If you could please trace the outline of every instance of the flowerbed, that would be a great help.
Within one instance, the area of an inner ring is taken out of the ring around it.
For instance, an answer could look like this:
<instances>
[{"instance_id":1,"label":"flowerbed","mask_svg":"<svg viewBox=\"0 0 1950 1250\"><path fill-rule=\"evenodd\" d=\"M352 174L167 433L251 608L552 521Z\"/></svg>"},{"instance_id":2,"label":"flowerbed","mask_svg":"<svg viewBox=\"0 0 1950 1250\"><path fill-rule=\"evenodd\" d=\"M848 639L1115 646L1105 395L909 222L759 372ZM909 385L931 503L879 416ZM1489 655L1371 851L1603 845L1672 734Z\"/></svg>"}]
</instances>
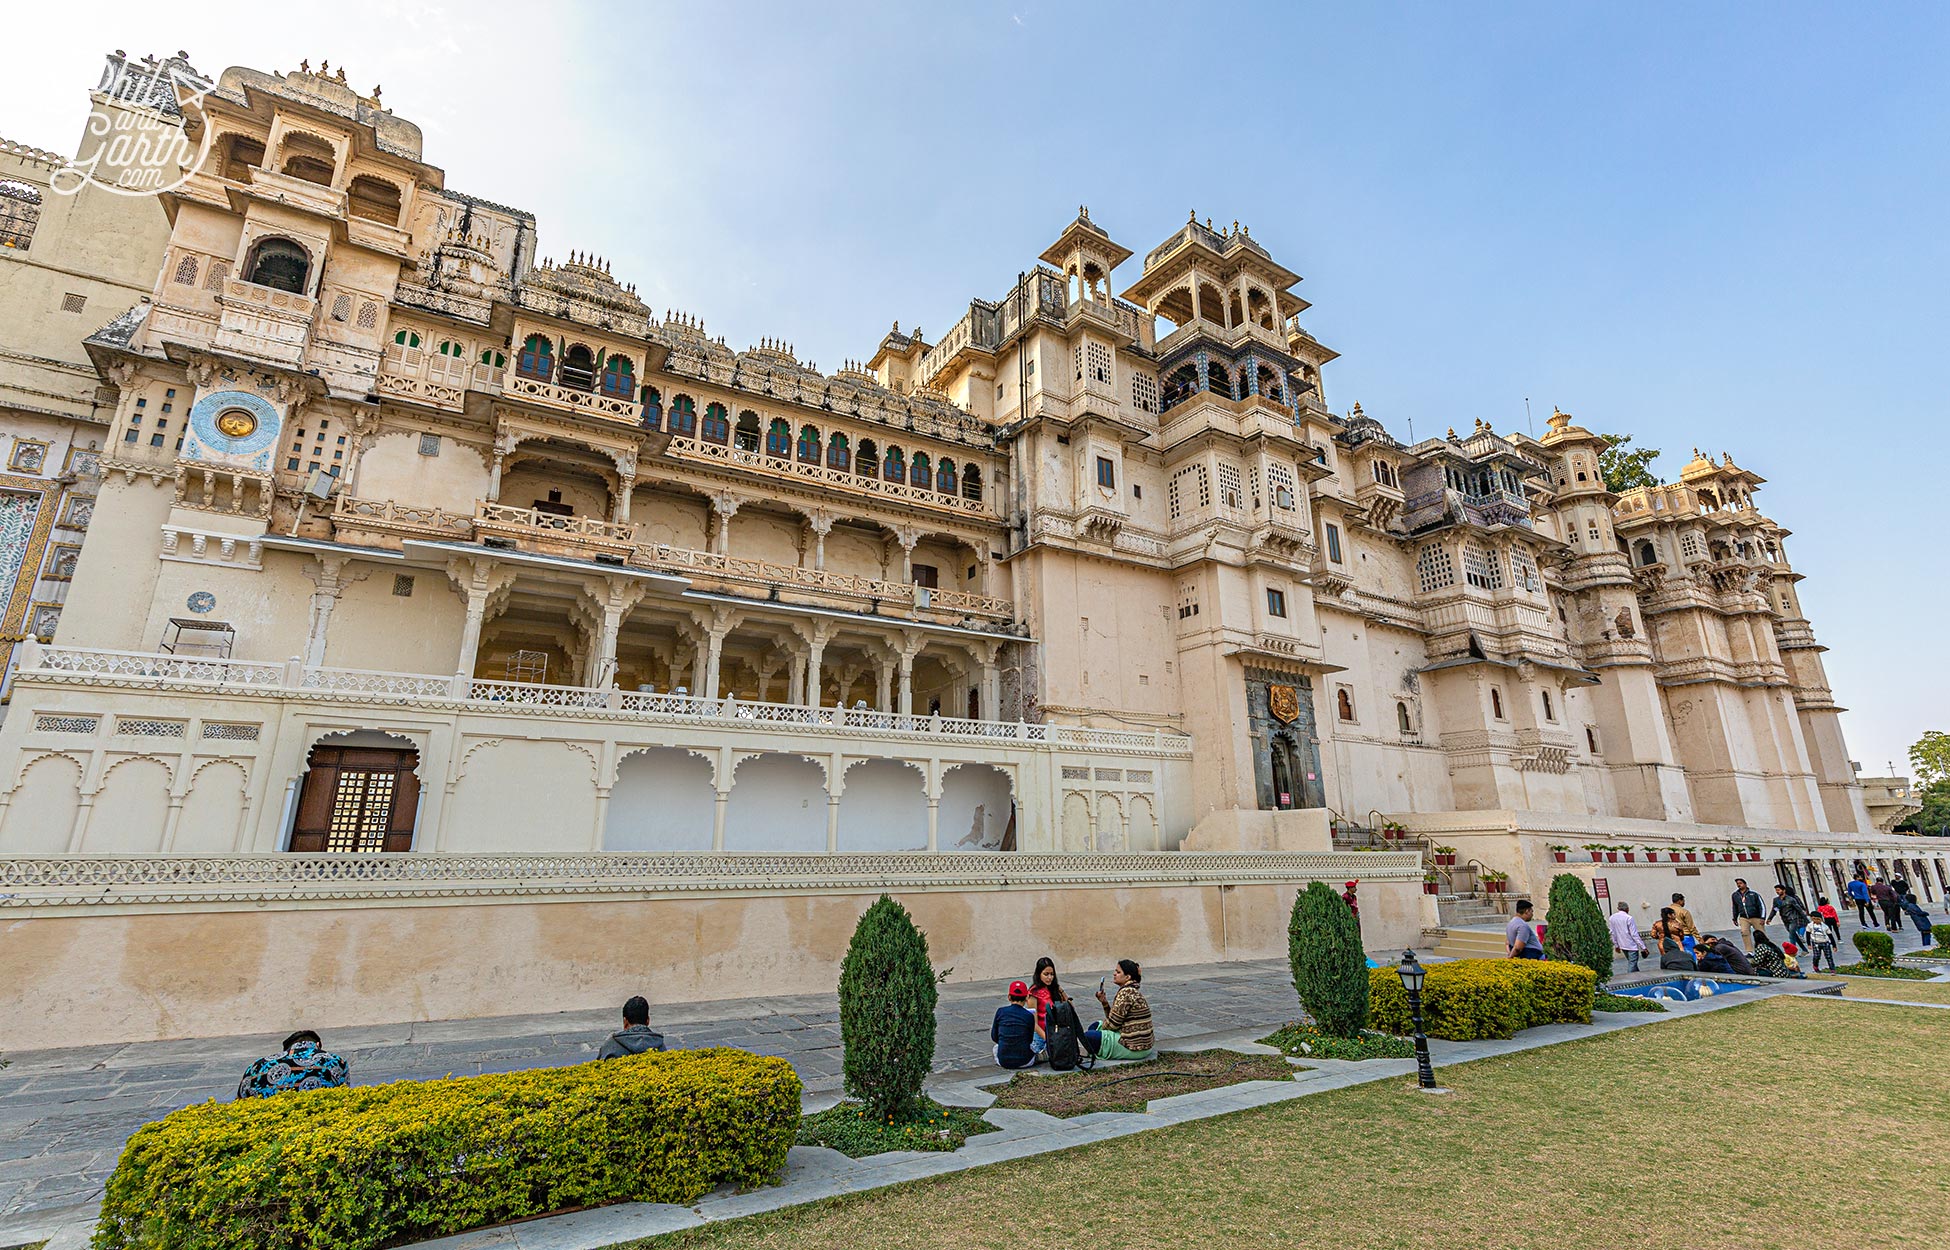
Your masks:
<instances>
[{"instance_id":1,"label":"flowerbed","mask_svg":"<svg viewBox=\"0 0 1950 1250\"><path fill-rule=\"evenodd\" d=\"M432 1238L553 1211L627 1201L690 1203L720 1184L757 1185L771 1181L783 1167L798 1124L801 1082L787 1062L728 1048L649 1054L567 1067L435 1081L405 1081L186 1107L136 1131L107 1184L94 1250L192 1246L205 1250L361 1250Z\"/></svg>"},{"instance_id":2,"label":"flowerbed","mask_svg":"<svg viewBox=\"0 0 1950 1250\"><path fill-rule=\"evenodd\" d=\"M1600 992L1595 994L1592 1005L1593 1012L1625 1013L1638 1012L1662 1013L1668 1009L1657 1000L1636 996Z\"/></svg>"},{"instance_id":3,"label":"flowerbed","mask_svg":"<svg viewBox=\"0 0 1950 1250\"><path fill-rule=\"evenodd\" d=\"M1143 1062L1061 1074L1018 1073L996 1091L996 1108L1038 1110L1062 1119L1097 1112L1142 1112L1151 1100L1255 1080L1291 1081L1294 1067L1280 1056L1250 1055L1218 1049L1194 1052L1169 1052Z\"/></svg>"},{"instance_id":4,"label":"flowerbed","mask_svg":"<svg viewBox=\"0 0 1950 1250\"><path fill-rule=\"evenodd\" d=\"M947 1106L923 1097L916 1115L907 1119L884 1119L871 1116L860 1102L850 1100L801 1119L796 1145L828 1147L855 1158L899 1150L945 1152L960 1148L969 1137L999 1130L983 1118L979 1110Z\"/></svg>"},{"instance_id":5,"label":"flowerbed","mask_svg":"<svg viewBox=\"0 0 1950 1250\"><path fill-rule=\"evenodd\" d=\"M1292 1055L1322 1059L1361 1060L1414 1057L1413 1043L1408 1039L1370 1030L1362 1030L1357 1037L1339 1037L1323 1033L1315 1025L1292 1022L1258 1041Z\"/></svg>"}]
</instances>

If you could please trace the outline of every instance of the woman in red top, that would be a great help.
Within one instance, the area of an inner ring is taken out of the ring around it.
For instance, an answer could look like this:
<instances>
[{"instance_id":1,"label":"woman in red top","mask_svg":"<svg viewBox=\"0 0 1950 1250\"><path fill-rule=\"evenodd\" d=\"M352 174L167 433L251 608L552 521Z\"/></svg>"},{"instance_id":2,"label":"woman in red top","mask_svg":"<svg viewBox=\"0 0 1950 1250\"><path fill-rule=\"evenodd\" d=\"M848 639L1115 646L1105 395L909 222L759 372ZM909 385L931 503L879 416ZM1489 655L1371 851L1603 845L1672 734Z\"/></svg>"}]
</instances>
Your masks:
<instances>
[{"instance_id":1,"label":"woman in red top","mask_svg":"<svg viewBox=\"0 0 1950 1250\"><path fill-rule=\"evenodd\" d=\"M1039 1028L1047 1029L1049 1007L1053 1001L1073 1001L1061 987L1052 957L1044 956L1037 961L1031 981L1031 995L1035 1001Z\"/></svg>"}]
</instances>

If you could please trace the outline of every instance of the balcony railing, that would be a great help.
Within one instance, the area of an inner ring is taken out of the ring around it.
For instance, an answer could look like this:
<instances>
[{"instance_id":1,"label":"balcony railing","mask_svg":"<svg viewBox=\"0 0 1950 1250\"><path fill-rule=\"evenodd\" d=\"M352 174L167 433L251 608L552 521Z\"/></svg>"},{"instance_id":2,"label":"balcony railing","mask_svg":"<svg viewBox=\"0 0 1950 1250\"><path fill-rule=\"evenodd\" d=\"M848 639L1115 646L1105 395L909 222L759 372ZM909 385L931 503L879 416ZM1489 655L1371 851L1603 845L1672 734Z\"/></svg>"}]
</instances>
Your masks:
<instances>
[{"instance_id":1,"label":"balcony railing","mask_svg":"<svg viewBox=\"0 0 1950 1250\"><path fill-rule=\"evenodd\" d=\"M294 660L280 663L45 646L30 641L21 646L19 678L139 688L212 689L234 694L346 700L384 704L410 703L483 712L522 710L780 730L871 735L925 735L991 743L1190 756L1192 739L1173 733L978 720L936 715L892 713L862 708L798 705L660 692L532 684L464 677L308 666Z\"/></svg>"},{"instance_id":2,"label":"balcony railing","mask_svg":"<svg viewBox=\"0 0 1950 1250\"><path fill-rule=\"evenodd\" d=\"M640 408L633 398L610 396L598 390L583 390L560 386L517 374L507 380L503 394L532 400L635 425L639 422Z\"/></svg>"},{"instance_id":3,"label":"balcony railing","mask_svg":"<svg viewBox=\"0 0 1950 1250\"><path fill-rule=\"evenodd\" d=\"M620 555L626 555L635 542L637 526L631 522L614 522L595 517L563 515L486 501L477 504L474 528L480 533L500 537L552 541L573 549L579 548Z\"/></svg>"},{"instance_id":4,"label":"balcony railing","mask_svg":"<svg viewBox=\"0 0 1950 1250\"><path fill-rule=\"evenodd\" d=\"M964 515L992 516L992 510L984 500L918 488L905 483L891 482L818 463L803 462L790 455L774 455L706 441L687 435L672 435L668 449L671 454L682 458L732 465L769 475L815 482L826 487L837 487L854 493L895 499Z\"/></svg>"},{"instance_id":5,"label":"balcony railing","mask_svg":"<svg viewBox=\"0 0 1950 1250\"><path fill-rule=\"evenodd\" d=\"M335 501L333 521L337 529L366 529L407 535L466 540L471 539L475 518L433 507L410 506L392 501L367 500L341 495Z\"/></svg>"},{"instance_id":6,"label":"balcony railing","mask_svg":"<svg viewBox=\"0 0 1950 1250\"><path fill-rule=\"evenodd\" d=\"M695 575L715 576L730 581L762 586L789 586L885 604L910 605L920 609L952 614L962 613L1008 619L1015 613L1011 601L969 592L924 587L829 570L790 566L748 558L657 544L637 544L631 555L631 564Z\"/></svg>"}]
</instances>

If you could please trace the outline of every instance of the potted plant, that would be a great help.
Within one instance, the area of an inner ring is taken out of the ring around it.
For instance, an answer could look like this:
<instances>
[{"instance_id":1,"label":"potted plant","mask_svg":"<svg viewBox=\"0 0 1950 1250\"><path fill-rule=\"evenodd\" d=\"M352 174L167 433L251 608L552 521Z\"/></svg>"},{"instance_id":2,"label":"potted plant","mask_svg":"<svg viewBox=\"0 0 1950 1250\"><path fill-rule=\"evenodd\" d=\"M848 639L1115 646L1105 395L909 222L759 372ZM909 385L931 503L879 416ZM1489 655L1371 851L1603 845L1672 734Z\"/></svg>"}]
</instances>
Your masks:
<instances>
[{"instance_id":1,"label":"potted plant","mask_svg":"<svg viewBox=\"0 0 1950 1250\"><path fill-rule=\"evenodd\" d=\"M1696 858L1697 848L1690 846L1678 848L1678 852L1682 853L1686 862L1694 862Z\"/></svg>"},{"instance_id":2,"label":"potted plant","mask_svg":"<svg viewBox=\"0 0 1950 1250\"><path fill-rule=\"evenodd\" d=\"M1457 848L1453 846L1446 846L1438 845L1433 848L1434 863L1439 866L1454 866L1456 862Z\"/></svg>"},{"instance_id":3,"label":"potted plant","mask_svg":"<svg viewBox=\"0 0 1950 1250\"><path fill-rule=\"evenodd\" d=\"M1565 844L1549 844L1549 848L1553 855L1554 861L1558 863L1566 863L1569 847Z\"/></svg>"},{"instance_id":4,"label":"potted plant","mask_svg":"<svg viewBox=\"0 0 1950 1250\"><path fill-rule=\"evenodd\" d=\"M1432 895L1437 894L1439 890L1439 881L1437 873L1432 869L1425 871L1423 882L1424 893Z\"/></svg>"},{"instance_id":5,"label":"potted plant","mask_svg":"<svg viewBox=\"0 0 1950 1250\"><path fill-rule=\"evenodd\" d=\"M1635 862L1635 850L1631 844L1623 844L1621 848L1624 862L1629 863Z\"/></svg>"},{"instance_id":6,"label":"potted plant","mask_svg":"<svg viewBox=\"0 0 1950 1250\"><path fill-rule=\"evenodd\" d=\"M1582 849L1590 855L1592 862L1599 862L1606 848L1603 843L1582 844Z\"/></svg>"},{"instance_id":7,"label":"potted plant","mask_svg":"<svg viewBox=\"0 0 1950 1250\"><path fill-rule=\"evenodd\" d=\"M1761 858L1760 848L1751 844L1748 848L1748 858L1749 862L1759 862Z\"/></svg>"},{"instance_id":8,"label":"potted plant","mask_svg":"<svg viewBox=\"0 0 1950 1250\"><path fill-rule=\"evenodd\" d=\"M1495 870L1486 870L1481 874L1484 887L1488 892L1503 893L1507 891L1508 874Z\"/></svg>"},{"instance_id":9,"label":"potted plant","mask_svg":"<svg viewBox=\"0 0 1950 1250\"><path fill-rule=\"evenodd\" d=\"M1405 839L1407 834L1406 827L1399 822L1391 820L1383 823L1381 830L1384 840L1398 840Z\"/></svg>"},{"instance_id":10,"label":"potted plant","mask_svg":"<svg viewBox=\"0 0 1950 1250\"><path fill-rule=\"evenodd\" d=\"M1709 848L1703 850L1704 863L1712 863L1716 862L1716 852Z\"/></svg>"},{"instance_id":11,"label":"potted plant","mask_svg":"<svg viewBox=\"0 0 1950 1250\"><path fill-rule=\"evenodd\" d=\"M1624 847L1622 845L1606 845L1604 852L1606 861L1610 863L1615 863L1619 862L1619 856Z\"/></svg>"}]
</instances>

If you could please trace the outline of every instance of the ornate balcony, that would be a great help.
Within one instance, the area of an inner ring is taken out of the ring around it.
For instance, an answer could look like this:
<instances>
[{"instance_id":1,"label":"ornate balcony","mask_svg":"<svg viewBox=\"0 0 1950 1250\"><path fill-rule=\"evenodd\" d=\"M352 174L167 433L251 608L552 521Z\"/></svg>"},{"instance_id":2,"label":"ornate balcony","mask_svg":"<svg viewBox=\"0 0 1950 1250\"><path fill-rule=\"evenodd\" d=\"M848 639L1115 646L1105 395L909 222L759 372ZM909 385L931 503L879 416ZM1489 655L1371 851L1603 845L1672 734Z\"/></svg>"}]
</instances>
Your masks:
<instances>
[{"instance_id":1,"label":"ornate balcony","mask_svg":"<svg viewBox=\"0 0 1950 1250\"><path fill-rule=\"evenodd\" d=\"M749 451L684 435L671 435L668 453L679 458L735 466L769 476L805 481L859 495L887 498L953 513L991 518L994 512L984 500L918 488L905 483L892 482L821 464L803 462L791 456L776 456L760 451Z\"/></svg>"},{"instance_id":2,"label":"ornate balcony","mask_svg":"<svg viewBox=\"0 0 1950 1250\"><path fill-rule=\"evenodd\" d=\"M230 277L225 281L217 299L220 310L220 324L214 345L220 350L296 366L304 356L316 303L311 297Z\"/></svg>"},{"instance_id":3,"label":"ornate balcony","mask_svg":"<svg viewBox=\"0 0 1950 1250\"><path fill-rule=\"evenodd\" d=\"M611 396L596 390L584 390L556 385L516 374L508 379L504 388L505 395L540 403L545 406L583 413L634 426L639 423L640 409L634 398Z\"/></svg>"},{"instance_id":4,"label":"ornate balcony","mask_svg":"<svg viewBox=\"0 0 1950 1250\"><path fill-rule=\"evenodd\" d=\"M396 545L401 538L414 538L468 541L473 537L474 517L448 512L438 508L409 506L392 501L365 500L342 495L336 498L332 517L335 533L341 540L356 542L361 534L381 535L381 545Z\"/></svg>"},{"instance_id":5,"label":"ornate balcony","mask_svg":"<svg viewBox=\"0 0 1950 1250\"><path fill-rule=\"evenodd\" d=\"M478 534L513 541L520 549L587 559L596 555L628 556L635 546L637 526L631 522L614 522L594 517L553 514L484 500L477 505L473 527Z\"/></svg>"}]
</instances>

